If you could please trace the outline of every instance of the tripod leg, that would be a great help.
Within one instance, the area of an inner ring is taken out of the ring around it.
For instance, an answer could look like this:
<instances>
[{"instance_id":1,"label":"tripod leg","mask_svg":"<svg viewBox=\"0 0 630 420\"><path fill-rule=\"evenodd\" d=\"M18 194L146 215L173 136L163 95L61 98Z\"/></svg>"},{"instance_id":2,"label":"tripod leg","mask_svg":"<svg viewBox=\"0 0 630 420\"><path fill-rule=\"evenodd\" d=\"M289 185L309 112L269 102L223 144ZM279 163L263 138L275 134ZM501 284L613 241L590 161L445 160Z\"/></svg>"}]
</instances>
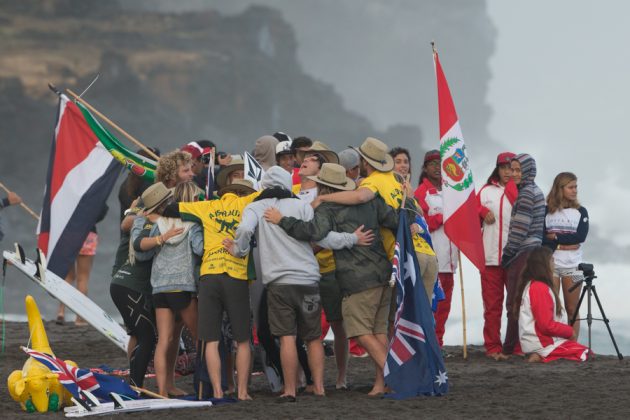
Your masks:
<instances>
[{"instance_id":1,"label":"tripod leg","mask_svg":"<svg viewBox=\"0 0 630 420\"><path fill-rule=\"evenodd\" d=\"M583 288L577 305L569 324L572 325L574 324L576 320L579 313L579 310L581 306L583 300L586 293L586 288L587 287Z\"/></svg>"},{"instance_id":2,"label":"tripod leg","mask_svg":"<svg viewBox=\"0 0 630 420\"><path fill-rule=\"evenodd\" d=\"M591 286L593 294L595 297L597 303L604 322L606 326L611 339L617 354L619 360L623 360L623 357L619 350L611 329L609 325L609 321L604 312L602 305L598 296L594 285Z\"/></svg>"}]
</instances>

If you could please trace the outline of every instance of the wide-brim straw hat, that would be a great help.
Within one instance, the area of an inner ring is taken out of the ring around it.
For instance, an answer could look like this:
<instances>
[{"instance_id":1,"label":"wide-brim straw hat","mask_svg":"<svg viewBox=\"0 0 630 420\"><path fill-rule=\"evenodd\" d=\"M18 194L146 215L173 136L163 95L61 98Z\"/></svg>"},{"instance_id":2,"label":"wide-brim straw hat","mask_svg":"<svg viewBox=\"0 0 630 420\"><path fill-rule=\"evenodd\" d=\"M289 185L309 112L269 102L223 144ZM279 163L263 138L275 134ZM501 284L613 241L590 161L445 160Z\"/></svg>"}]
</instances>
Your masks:
<instances>
[{"instance_id":1,"label":"wide-brim straw hat","mask_svg":"<svg viewBox=\"0 0 630 420\"><path fill-rule=\"evenodd\" d=\"M377 170L381 172L388 172L392 170L394 166L393 157L388 154L389 149L387 145L378 139L371 137L367 137L363 144L357 148L353 147L367 162Z\"/></svg>"},{"instance_id":2,"label":"wide-brim straw hat","mask_svg":"<svg viewBox=\"0 0 630 420\"><path fill-rule=\"evenodd\" d=\"M220 197L227 193L244 194L248 195L255 192L252 181L245 179L235 179L233 183L222 188L217 192Z\"/></svg>"},{"instance_id":3,"label":"wide-brim straw hat","mask_svg":"<svg viewBox=\"0 0 630 420\"><path fill-rule=\"evenodd\" d=\"M218 172L216 180L217 186L220 189L227 186L227 182L230 174L237 170L244 170L244 161L241 155L233 155L232 159L230 164L224 167Z\"/></svg>"},{"instance_id":4,"label":"wide-brim straw hat","mask_svg":"<svg viewBox=\"0 0 630 420\"><path fill-rule=\"evenodd\" d=\"M339 190L348 191L356 189L356 183L350 178L346 176L346 171L344 167L338 164L332 163L324 163L321 168L319 174L314 176L308 176L307 178L317 183L325 185Z\"/></svg>"},{"instance_id":5,"label":"wide-brim straw hat","mask_svg":"<svg viewBox=\"0 0 630 420\"><path fill-rule=\"evenodd\" d=\"M324 143L319 141L315 141L309 149L305 150L297 150L296 153L298 160L303 161L306 154L320 154L324 158L325 162L339 164L339 158L337 154L333 151Z\"/></svg>"},{"instance_id":6,"label":"wide-brim straw hat","mask_svg":"<svg viewBox=\"0 0 630 420\"><path fill-rule=\"evenodd\" d=\"M144 212L148 214L152 212L162 204L173 196L173 191L169 189L161 182L157 182L146 189L143 193L141 197L144 205Z\"/></svg>"}]
</instances>

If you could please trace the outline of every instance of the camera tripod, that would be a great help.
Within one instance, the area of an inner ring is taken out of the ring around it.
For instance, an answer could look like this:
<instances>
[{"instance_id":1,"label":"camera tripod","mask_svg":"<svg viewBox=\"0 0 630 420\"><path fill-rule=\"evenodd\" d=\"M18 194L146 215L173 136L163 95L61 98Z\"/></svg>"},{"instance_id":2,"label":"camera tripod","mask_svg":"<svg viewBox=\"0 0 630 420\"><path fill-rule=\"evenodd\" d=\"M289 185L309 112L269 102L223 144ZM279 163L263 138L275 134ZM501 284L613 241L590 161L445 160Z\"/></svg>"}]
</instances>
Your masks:
<instances>
[{"instance_id":1,"label":"camera tripod","mask_svg":"<svg viewBox=\"0 0 630 420\"><path fill-rule=\"evenodd\" d=\"M574 324L576 320L585 295L587 295L587 314L586 318L580 318L580 320L587 320L588 330L588 343L589 353L591 350L591 325L593 320L597 320L604 321L617 354L618 359L622 361L623 357L619 350L611 329L609 325L609 320L605 314L600 300L597 294L595 287L592 283L596 277L592 271L587 275L585 275L583 279L575 283L569 290L570 293L577 288L580 284L584 283L584 287L582 291L576 308L570 322L570 326ZM602 319L593 318L591 308L592 307L591 300L592 295L594 295L602 317Z\"/></svg>"}]
</instances>

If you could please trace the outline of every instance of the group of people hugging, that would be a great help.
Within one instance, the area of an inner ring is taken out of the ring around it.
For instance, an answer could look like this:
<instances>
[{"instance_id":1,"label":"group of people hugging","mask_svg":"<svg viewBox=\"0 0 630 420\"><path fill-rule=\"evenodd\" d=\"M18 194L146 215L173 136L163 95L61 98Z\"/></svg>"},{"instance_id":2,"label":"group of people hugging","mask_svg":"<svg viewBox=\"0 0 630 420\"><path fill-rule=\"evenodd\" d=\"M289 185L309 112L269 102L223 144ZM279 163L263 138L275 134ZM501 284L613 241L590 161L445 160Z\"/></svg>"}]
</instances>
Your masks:
<instances>
[{"instance_id":1,"label":"group of people hugging","mask_svg":"<svg viewBox=\"0 0 630 420\"><path fill-rule=\"evenodd\" d=\"M337 375L334 387L345 390L349 345L361 348L374 362L375 377L370 396L389 392L383 374L396 308L396 297L390 284L395 237L400 211L406 211L428 303L434 299L436 289L445 292L434 311L435 331L441 347L450 308L459 251L444 232L442 192L441 157L437 150L426 152L417 189L411 186L411 152L399 147L390 149L384 142L369 136L361 145L336 152L320 141L278 133L259 137L252 154L265 173L257 185L245 177L243 156L215 152L216 146L207 140L192 142L159 158L153 185L130 173L121 187L121 235L110 292L129 332L130 381L141 387L150 361L153 357L158 391L163 396L185 394L174 383L174 365L183 326L200 346L215 399L234 392L240 400L252 399L248 389L254 343L264 349L264 364L273 367L281 379L278 402L295 402L299 391L325 396L323 327L333 329ZM568 290L579 277L577 270L588 229L588 213L577 201L577 178L571 173L559 173L546 200L534 181L536 174L535 160L527 154L500 153L495 169L476 195L487 265L480 275L484 308L484 344L488 356L501 361L513 355L527 355L527 361L549 361L559 358L585 360L590 351L576 342L580 323L566 324L566 315L574 313L580 289ZM206 192L208 168L214 161L214 191ZM501 340L504 293L508 323L505 339Z\"/></svg>"}]
</instances>

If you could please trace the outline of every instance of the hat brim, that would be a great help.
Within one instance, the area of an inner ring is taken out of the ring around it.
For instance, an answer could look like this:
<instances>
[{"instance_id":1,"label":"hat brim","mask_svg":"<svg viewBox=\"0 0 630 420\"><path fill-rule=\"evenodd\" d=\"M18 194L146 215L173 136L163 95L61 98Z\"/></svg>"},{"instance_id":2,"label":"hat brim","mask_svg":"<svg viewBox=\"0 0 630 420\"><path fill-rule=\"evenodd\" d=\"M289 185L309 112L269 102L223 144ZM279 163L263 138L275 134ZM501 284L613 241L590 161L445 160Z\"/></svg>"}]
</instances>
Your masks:
<instances>
[{"instance_id":1,"label":"hat brim","mask_svg":"<svg viewBox=\"0 0 630 420\"><path fill-rule=\"evenodd\" d=\"M320 184L328 186L338 190L347 191L356 190L356 183L350 178L346 176L346 183L343 185L330 183L320 179L318 176L307 176L308 179Z\"/></svg>"},{"instance_id":2,"label":"hat brim","mask_svg":"<svg viewBox=\"0 0 630 420\"><path fill-rule=\"evenodd\" d=\"M379 172L388 172L394 169L394 164L393 157L387 153L385 155L385 162L378 161L371 158L363 153L360 149L356 147L352 147L357 153Z\"/></svg>"},{"instance_id":3,"label":"hat brim","mask_svg":"<svg viewBox=\"0 0 630 420\"><path fill-rule=\"evenodd\" d=\"M146 207L145 207L143 211L147 214L151 213L161 205L169 199L173 197L173 190L169 188L167 195L161 200L150 208Z\"/></svg>"},{"instance_id":4,"label":"hat brim","mask_svg":"<svg viewBox=\"0 0 630 420\"><path fill-rule=\"evenodd\" d=\"M220 197L227 193L243 193L248 195L256 192L256 190L252 188L245 185L239 184L231 184L221 188L218 192L218 196Z\"/></svg>"},{"instance_id":5,"label":"hat brim","mask_svg":"<svg viewBox=\"0 0 630 420\"><path fill-rule=\"evenodd\" d=\"M307 153L308 154L319 154L323 156L326 162L324 163L334 163L339 164L339 160L338 156L334 151L330 150L296 150L296 156L298 160L303 161Z\"/></svg>"},{"instance_id":6,"label":"hat brim","mask_svg":"<svg viewBox=\"0 0 630 420\"><path fill-rule=\"evenodd\" d=\"M220 189L226 186L229 175L235 171L240 169L244 171L244 163L240 163L236 164L231 164L226 166L221 169L217 175L216 181L219 189Z\"/></svg>"}]
</instances>

